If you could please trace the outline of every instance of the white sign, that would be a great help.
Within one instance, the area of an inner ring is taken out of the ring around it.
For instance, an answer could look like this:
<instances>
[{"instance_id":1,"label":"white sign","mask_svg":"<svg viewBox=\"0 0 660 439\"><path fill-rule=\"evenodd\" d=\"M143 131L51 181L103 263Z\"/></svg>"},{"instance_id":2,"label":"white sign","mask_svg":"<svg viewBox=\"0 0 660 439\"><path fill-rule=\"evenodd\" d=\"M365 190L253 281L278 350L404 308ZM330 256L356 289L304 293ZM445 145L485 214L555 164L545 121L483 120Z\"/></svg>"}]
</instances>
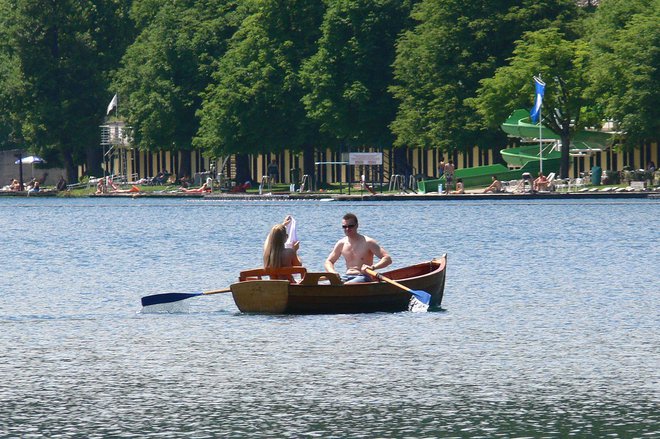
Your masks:
<instances>
[{"instance_id":1,"label":"white sign","mask_svg":"<svg viewBox=\"0 0 660 439\"><path fill-rule=\"evenodd\" d=\"M383 154L379 152L374 153L349 153L349 165L382 165L383 161Z\"/></svg>"}]
</instances>

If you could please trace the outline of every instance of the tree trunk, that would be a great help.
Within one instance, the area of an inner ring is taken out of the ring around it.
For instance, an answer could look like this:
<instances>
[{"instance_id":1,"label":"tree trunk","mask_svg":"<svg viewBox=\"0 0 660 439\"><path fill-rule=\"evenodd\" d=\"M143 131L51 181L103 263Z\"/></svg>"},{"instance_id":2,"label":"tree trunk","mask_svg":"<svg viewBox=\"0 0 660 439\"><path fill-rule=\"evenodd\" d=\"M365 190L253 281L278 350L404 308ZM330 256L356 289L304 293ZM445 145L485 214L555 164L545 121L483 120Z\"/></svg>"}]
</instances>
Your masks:
<instances>
[{"instance_id":1,"label":"tree trunk","mask_svg":"<svg viewBox=\"0 0 660 439\"><path fill-rule=\"evenodd\" d=\"M86 148L86 165L89 175L99 176L103 176L103 170L102 166L103 156L103 150L98 146L90 146Z\"/></svg>"},{"instance_id":2,"label":"tree trunk","mask_svg":"<svg viewBox=\"0 0 660 439\"><path fill-rule=\"evenodd\" d=\"M180 178L184 176L188 176L192 181L191 169L192 171L191 162L191 151L187 150L182 150L179 155L180 159L179 164L179 168L176 175Z\"/></svg>"},{"instance_id":3,"label":"tree trunk","mask_svg":"<svg viewBox=\"0 0 660 439\"><path fill-rule=\"evenodd\" d=\"M406 176L410 174L410 166L407 159L407 155L408 147L399 147L394 149L394 159L393 174L397 174Z\"/></svg>"},{"instance_id":4,"label":"tree trunk","mask_svg":"<svg viewBox=\"0 0 660 439\"><path fill-rule=\"evenodd\" d=\"M315 173L316 169L315 160L315 149L313 145L304 145L303 152L303 168L300 177L301 179L303 174L307 174L312 181L315 181Z\"/></svg>"},{"instance_id":5,"label":"tree trunk","mask_svg":"<svg viewBox=\"0 0 660 439\"><path fill-rule=\"evenodd\" d=\"M78 177L77 168L74 164L73 159L71 152L67 151L68 152L63 152L62 156L66 173L65 178L69 184L78 182Z\"/></svg>"},{"instance_id":6,"label":"tree trunk","mask_svg":"<svg viewBox=\"0 0 660 439\"><path fill-rule=\"evenodd\" d=\"M249 163L249 156L245 154L235 154L236 164L236 180L237 184L241 184L247 181L253 181L250 174Z\"/></svg>"}]
</instances>

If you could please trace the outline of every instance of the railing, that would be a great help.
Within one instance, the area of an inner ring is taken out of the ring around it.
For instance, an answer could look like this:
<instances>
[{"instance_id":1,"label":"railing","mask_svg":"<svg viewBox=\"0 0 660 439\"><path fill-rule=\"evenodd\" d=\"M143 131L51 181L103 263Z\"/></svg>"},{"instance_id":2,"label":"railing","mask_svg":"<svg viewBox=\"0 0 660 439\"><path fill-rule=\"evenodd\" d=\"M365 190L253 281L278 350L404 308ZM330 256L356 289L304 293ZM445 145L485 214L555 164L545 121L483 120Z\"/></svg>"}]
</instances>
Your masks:
<instances>
[{"instance_id":1,"label":"railing","mask_svg":"<svg viewBox=\"0 0 660 439\"><path fill-rule=\"evenodd\" d=\"M267 188L268 191L271 191L271 181L269 176L267 175L263 175L259 187L259 194L262 194L263 190Z\"/></svg>"},{"instance_id":2,"label":"railing","mask_svg":"<svg viewBox=\"0 0 660 439\"><path fill-rule=\"evenodd\" d=\"M397 174L393 174L390 178L389 187L389 191L397 190L402 191L404 187L405 179L403 175Z\"/></svg>"},{"instance_id":3,"label":"railing","mask_svg":"<svg viewBox=\"0 0 660 439\"><path fill-rule=\"evenodd\" d=\"M310 181L310 177L309 174L304 174L301 180L301 185L299 191L300 193L304 192L307 187L308 192L310 189L306 186L308 186Z\"/></svg>"}]
</instances>

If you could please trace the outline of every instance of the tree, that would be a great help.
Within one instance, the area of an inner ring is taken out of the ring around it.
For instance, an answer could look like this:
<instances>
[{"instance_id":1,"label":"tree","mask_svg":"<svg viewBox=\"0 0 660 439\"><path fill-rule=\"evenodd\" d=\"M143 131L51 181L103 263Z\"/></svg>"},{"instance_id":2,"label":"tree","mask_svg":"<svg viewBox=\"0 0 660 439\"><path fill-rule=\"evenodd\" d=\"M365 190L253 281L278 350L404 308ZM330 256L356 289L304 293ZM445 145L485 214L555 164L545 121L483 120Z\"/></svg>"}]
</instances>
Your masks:
<instances>
[{"instance_id":1,"label":"tree","mask_svg":"<svg viewBox=\"0 0 660 439\"><path fill-rule=\"evenodd\" d=\"M242 154L282 151L287 148L296 151L311 145L318 130L308 118L300 101L303 94L299 79L300 64L315 51L319 27L324 9L322 0L290 0L284 1L264 0L247 4L250 13L231 40L230 47L218 64L213 77L214 83L206 89L202 108L198 114L201 119L200 129L194 143L215 155L238 153ZM239 175L240 180L245 179L246 175Z\"/></svg>"},{"instance_id":2,"label":"tree","mask_svg":"<svg viewBox=\"0 0 660 439\"><path fill-rule=\"evenodd\" d=\"M22 138L21 129L21 118L18 110L20 106L19 102L20 96L24 96L22 78L20 70L20 61L12 47L12 34L10 30L11 6L8 2L0 0L0 150L20 148L19 142Z\"/></svg>"},{"instance_id":3,"label":"tree","mask_svg":"<svg viewBox=\"0 0 660 439\"><path fill-rule=\"evenodd\" d=\"M201 105L201 93L209 83L211 66L226 50L226 41L235 30L234 13L237 4L233 1L212 2L201 0L189 0L181 2L168 2L161 5L153 16L139 13L148 10L143 4L152 5L152 0L144 0L135 4L133 10L143 29L133 44L127 49L122 61L123 65L114 75L114 84L120 95L121 111L132 129L134 142L140 149L154 151L160 150L187 151L192 150L192 139L199 129L199 122L195 114ZM183 154L180 166L176 172L181 175L191 172L190 154Z\"/></svg>"},{"instance_id":4,"label":"tree","mask_svg":"<svg viewBox=\"0 0 660 439\"><path fill-rule=\"evenodd\" d=\"M393 97L388 91L393 75L391 66L395 56L394 45L397 37L409 24L411 1L381 0L330 0L321 26L322 34L318 50L303 66L301 77L307 91L303 99L308 116L319 123L322 131L341 141L360 146L391 145L392 139L388 126L394 118L396 107Z\"/></svg>"},{"instance_id":5,"label":"tree","mask_svg":"<svg viewBox=\"0 0 660 439\"><path fill-rule=\"evenodd\" d=\"M501 130L485 126L466 100L475 97L482 79L491 77L499 67L503 67L512 53L515 41L525 32L550 26L570 27L577 14L573 0L528 0L522 1L504 0L467 2L456 0L438 1L424 0L415 9L412 16L417 22L416 26L403 34L397 44L397 55L394 63L395 81L391 89L399 103L396 118L391 125L397 145L438 148L446 151L505 143L505 138Z\"/></svg>"},{"instance_id":6,"label":"tree","mask_svg":"<svg viewBox=\"0 0 660 439\"><path fill-rule=\"evenodd\" d=\"M126 11L128 0L84 1L63 0L55 2L46 2L34 0L3 0L2 9L5 41L1 48L11 65L3 71L3 83L10 85L8 92L12 107L10 114L11 132L33 152L42 155L51 163L63 164L70 179L77 174L75 165L85 162L88 149L98 148L99 136L98 126L106 99L107 72L118 49L122 52L120 36L112 40L109 35L122 21L122 13Z\"/></svg>"},{"instance_id":7,"label":"tree","mask_svg":"<svg viewBox=\"0 0 660 439\"><path fill-rule=\"evenodd\" d=\"M645 141L658 140L660 133L660 0L610 0L600 6L589 26L592 56L588 71L591 84L588 90L589 96L594 99L605 116L618 122L619 128L624 134L622 141L629 145L635 145Z\"/></svg>"},{"instance_id":8,"label":"tree","mask_svg":"<svg viewBox=\"0 0 660 439\"><path fill-rule=\"evenodd\" d=\"M497 69L493 77L482 80L477 98L468 101L492 128L499 127L515 108L531 108L534 94L532 79L534 75L541 75L546 83L545 96L543 102L543 124L561 137L561 158L560 173L562 178L568 178L570 139L574 132L584 126L593 124L593 120L584 120L583 115L587 102L584 97L584 92L588 84L587 71L588 45L584 40L567 41L557 27L526 33L521 40L517 41L513 56L508 65Z\"/></svg>"}]
</instances>

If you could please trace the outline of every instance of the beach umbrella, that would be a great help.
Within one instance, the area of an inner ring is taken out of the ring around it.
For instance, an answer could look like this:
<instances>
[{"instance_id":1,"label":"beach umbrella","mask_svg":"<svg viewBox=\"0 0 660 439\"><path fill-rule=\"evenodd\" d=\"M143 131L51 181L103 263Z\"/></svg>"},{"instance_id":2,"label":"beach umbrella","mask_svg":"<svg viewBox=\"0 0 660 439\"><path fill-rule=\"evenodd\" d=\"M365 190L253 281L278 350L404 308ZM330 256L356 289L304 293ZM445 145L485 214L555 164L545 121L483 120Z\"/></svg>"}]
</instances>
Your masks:
<instances>
[{"instance_id":1,"label":"beach umbrella","mask_svg":"<svg viewBox=\"0 0 660 439\"><path fill-rule=\"evenodd\" d=\"M28 156L26 157L25 157L15 161L15 164L30 164L32 167L32 176L34 179L34 169L33 165L36 163L45 163L47 162L43 159L37 156Z\"/></svg>"},{"instance_id":2,"label":"beach umbrella","mask_svg":"<svg viewBox=\"0 0 660 439\"><path fill-rule=\"evenodd\" d=\"M39 157L35 156L28 156L14 162L16 164L22 163L23 164L46 163L46 161Z\"/></svg>"}]
</instances>

